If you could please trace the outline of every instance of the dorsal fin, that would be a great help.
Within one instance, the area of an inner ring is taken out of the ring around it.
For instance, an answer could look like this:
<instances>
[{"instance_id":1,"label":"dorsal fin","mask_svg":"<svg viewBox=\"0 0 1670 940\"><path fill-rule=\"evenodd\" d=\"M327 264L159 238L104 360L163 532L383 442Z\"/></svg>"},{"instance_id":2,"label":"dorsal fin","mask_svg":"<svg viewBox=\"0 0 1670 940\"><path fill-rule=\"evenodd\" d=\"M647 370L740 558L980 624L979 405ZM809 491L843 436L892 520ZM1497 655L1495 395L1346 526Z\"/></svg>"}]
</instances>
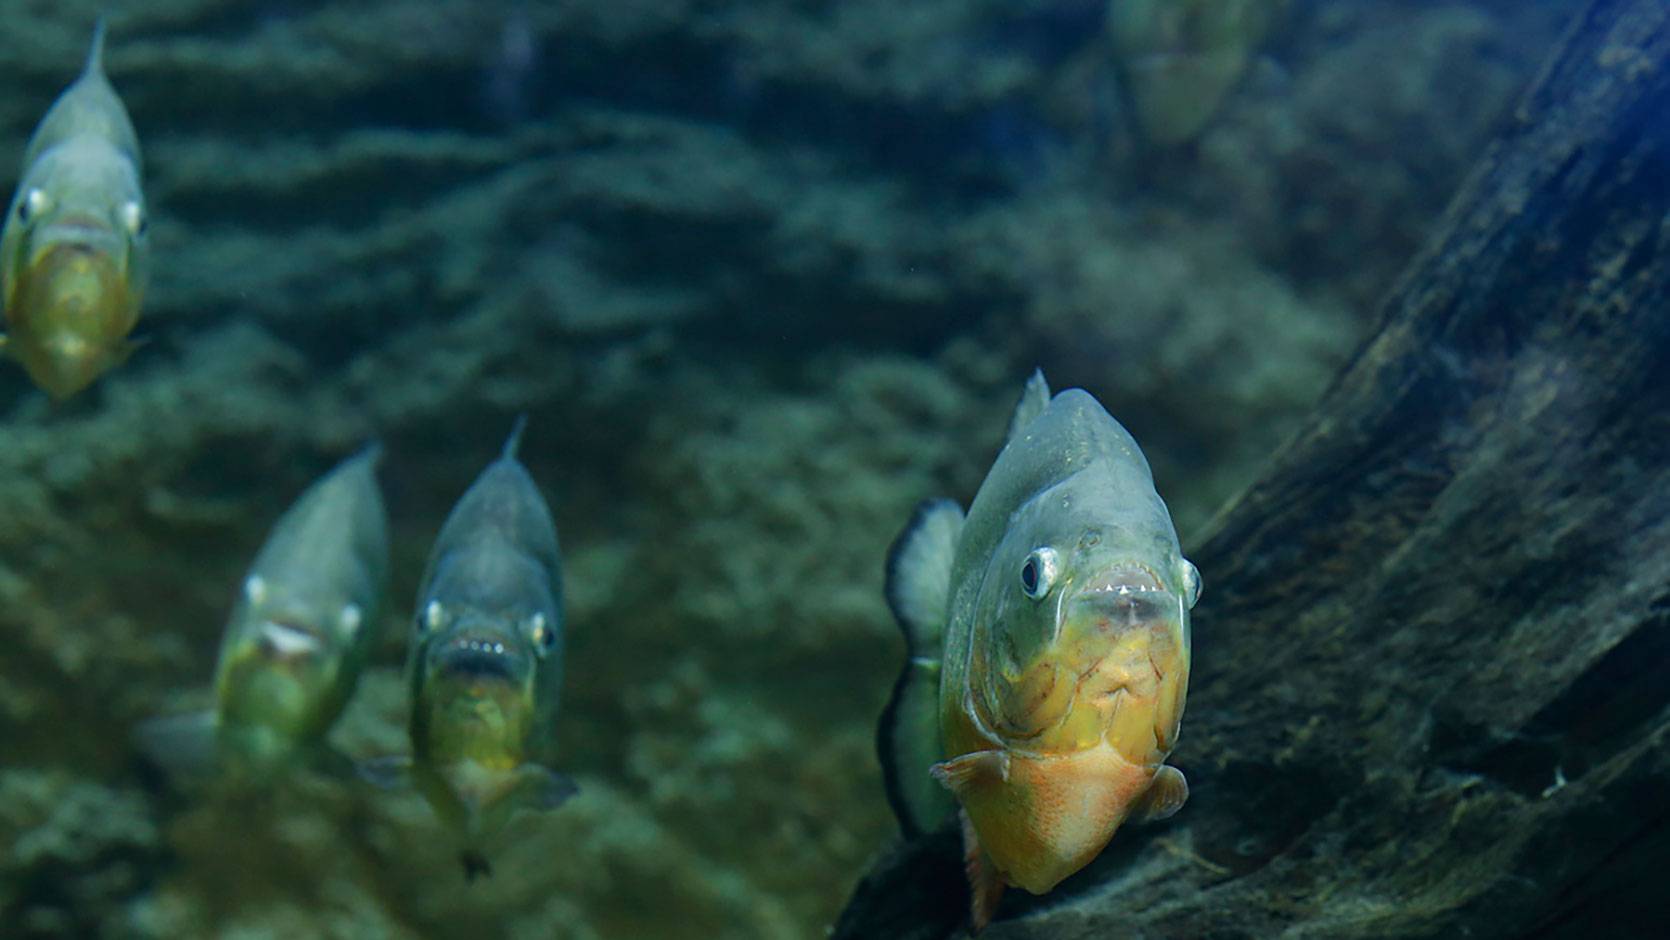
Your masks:
<instances>
[{"instance_id":1,"label":"dorsal fin","mask_svg":"<svg viewBox=\"0 0 1670 940\"><path fill-rule=\"evenodd\" d=\"M511 460L515 459L527 421L526 413L522 413L516 417L511 431L502 449L501 459Z\"/></svg>"},{"instance_id":2,"label":"dorsal fin","mask_svg":"<svg viewBox=\"0 0 1670 940\"><path fill-rule=\"evenodd\" d=\"M83 74L104 76L103 61L106 31L106 16L100 15L96 22L92 40L84 66Z\"/></svg>"},{"instance_id":3,"label":"dorsal fin","mask_svg":"<svg viewBox=\"0 0 1670 940\"><path fill-rule=\"evenodd\" d=\"M380 440L373 438L365 443L355 457L359 460L367 463L374 468L380 464L384 450L384 446Z\"/></svg>"},{"instance_id":4,"label":"dorsal fin","mask_svg":"<svg viewBox=\"0 0 1670 940\"><path fill-rule=\"evenodd\" d=\"M1014 440L1022 431L1029 424L1043 412L1049 403L1051 396L1049 387L1041 369L1035 369L1025 384L1022 394L1012 415L1005 438L1005 443Z\"/></svg>"}]
</instances>

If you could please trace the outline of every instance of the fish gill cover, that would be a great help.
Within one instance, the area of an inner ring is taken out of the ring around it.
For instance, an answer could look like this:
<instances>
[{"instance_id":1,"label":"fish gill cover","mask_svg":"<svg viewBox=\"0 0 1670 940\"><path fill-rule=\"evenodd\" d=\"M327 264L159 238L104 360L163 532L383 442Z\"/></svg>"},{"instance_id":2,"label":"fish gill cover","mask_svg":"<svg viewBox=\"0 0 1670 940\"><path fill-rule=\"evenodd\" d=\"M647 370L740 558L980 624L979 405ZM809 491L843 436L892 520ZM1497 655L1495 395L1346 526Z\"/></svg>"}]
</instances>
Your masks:
<instances>
[{"instance_id":1,"label":"fish gill cover","mask_svg":"<svg viewBox=\"0 0 1670 940\"><path fill-rule=\"evenodd\" d=\"M871 742L902 649L881 594L887 540L922 495L971 496L994 452L1018 379L1042 364L1057 385L1087 387L1141 440L1186 543L1286 437L1370 325L1371 306L1415 249L1577 4L1302 2L1283 4L1192 138L1144 138L1103 3L895 2L255 2L169 0L109 7L104 66L142 141L152 263L137 351L76 397L55 405L8 361L0 389L0 936L381 936L674 937L820 937L867 862L895 837ZM532 428L520 454L562 530L568 635L557 749L582 794L494 845L493 877L467 884L423 800L304 772L267 791L178 790L135 755L129 732L151 715L193 709L245 569L284 506L362 440L381 438L392 555L377 649L332 743L358 757L406 747L402 652L425 555L452 502L498 448L508 416L524 410ZM0 50L0 172L11 189L31 130L80 67L98 4L68 3L9 11Z\"/></svg>"}]
</instances>

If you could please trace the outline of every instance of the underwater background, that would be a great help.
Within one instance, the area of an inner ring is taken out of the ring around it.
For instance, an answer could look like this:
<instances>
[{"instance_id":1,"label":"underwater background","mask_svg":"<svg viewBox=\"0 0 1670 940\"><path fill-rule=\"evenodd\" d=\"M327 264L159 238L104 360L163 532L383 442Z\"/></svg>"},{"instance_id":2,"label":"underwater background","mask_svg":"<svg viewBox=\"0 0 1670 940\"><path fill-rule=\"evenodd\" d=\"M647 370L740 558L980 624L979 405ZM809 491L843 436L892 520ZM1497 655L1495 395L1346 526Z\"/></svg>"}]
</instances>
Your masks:
<instances>
[{"instance_id":1,"label":"underwater background","mask_svg":"<svg viewBox=\"0 0 1670 940\"><path fill-rule=\"evenodd\" d=\"M1173 142L1139 119L1102 2L611 0L607 2L6 2L0 40L0 178L11 193L30 129L80 67L95 18L108 15L107 71L139 130L151 216L152 279L133 357L79 397L55 406L10 364L0 380L0 937L820 937L866 865L894 838L872 736L904 649L881 594L883 555L918 499L971 496L991 461L1022 380L1037 365L1057 387L1087 387L1142 442L1186 547L1289 434L1374 324L1375 304L1416 251L1580 3L1308 1L1277 3L1203 127ZM525 817L493 850L494 876L469 885L423 800L305 773L258 793L175 788L137 757L129 736L144 718L203 706L217 645L240 580L273 521L307 484L370 438L386 446L381 476L393 523L391 582L373 663L333 738L356 757L406 748L402 660L423 560L446 512L525 411L522 459L551 502L563 545L570 634L558 753L582 794L553 814Z\"/></svg>"}]
</instances>

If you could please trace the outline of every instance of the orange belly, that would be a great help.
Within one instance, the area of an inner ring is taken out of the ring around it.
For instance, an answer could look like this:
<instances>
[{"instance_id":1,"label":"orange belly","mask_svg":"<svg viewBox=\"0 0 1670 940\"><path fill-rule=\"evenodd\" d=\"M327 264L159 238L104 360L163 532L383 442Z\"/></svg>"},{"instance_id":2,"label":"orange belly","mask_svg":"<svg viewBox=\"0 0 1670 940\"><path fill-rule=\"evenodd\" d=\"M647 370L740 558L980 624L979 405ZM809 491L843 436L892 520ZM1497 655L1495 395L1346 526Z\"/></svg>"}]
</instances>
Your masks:
<instances>
[{"instance_id":1,"label":"orange belly","mask_svg":"<svg viewBox=\"0 0 1670 940\"><path fill-rule=\"evenodd\" d=\"M993 773L971 781L958 795L983 849L1005 881L1041 895L1090 862L1103 849L1151 783L1158 768L1132 764L1107 744L1061 756L1027 757L1010 755L1007 779Z\"/></svg>"}]
</instances>

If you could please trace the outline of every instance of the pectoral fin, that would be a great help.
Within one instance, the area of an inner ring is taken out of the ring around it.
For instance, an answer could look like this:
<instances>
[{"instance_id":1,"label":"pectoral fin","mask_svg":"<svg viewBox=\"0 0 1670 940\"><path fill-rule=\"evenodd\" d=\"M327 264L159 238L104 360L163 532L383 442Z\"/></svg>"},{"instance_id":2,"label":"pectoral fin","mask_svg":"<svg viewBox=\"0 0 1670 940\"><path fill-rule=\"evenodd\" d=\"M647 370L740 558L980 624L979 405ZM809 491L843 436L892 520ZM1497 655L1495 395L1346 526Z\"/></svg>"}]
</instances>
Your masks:
<instances>
[{"instance_id":1,"label":"pectoral fin","mask_svg":"<svg viewBox=\"0 0 1670 940\"><path fill-rule=\"evenodd\" d=\"M578 786L569 776L540 765L529 763L514 769L514 778L503 791L479 807L479 816L475 824L475 832L488 835L499 832L518 811L548 812L557 808L578 793Z\"/></svg>"},{"instance_id":2,"label":"pectoral fin","mask_svg":"<svg viewBox=\"0 0 1670 940\"><path fill-rule=\"evenodd\" d=\"M1147 789L1131 812L1129 819L1136 823L1154 822L1166 819L1175 814L1185 803L1189 794L1188 784L1181 771L1168 765L1162 765Z\"/></svg>"},{"instance_id":3,"label":"pectoral fin","mask_svg":"<svg viewBox=\"0 0 1670 940\"><path fill-rule=\"evenodd\" d=\"M515 787L506 798L512 809L525 809L544 812L555 810L580 792L577 783L567 775L537 764L523 764L517 771L518 781Z\"/></svg>"},{"instance_id":4,"label":"pectoral fin","mask_svg":"<svg viewBox=\"0 0 1670 940\"><path fill-rule=\"evenodd\" d=\"M314 771L341 781L349 781L356 777L363 777L360 767L354 760L330 744L322 743L308 749L306 753L306 765Z\"/></svg>"},{"instance_id":5,"label":"pectoral fin","mask_svg":"<svg viewBox=\"0 0 1670 940\"><path fill-rule=\"evenodd\" d=\"M136 351L149 344L152 339L148 336L134 338L130 337L124 340L116 347L111 358L111 366L114 367L125 363Z\"/></svg>"},{"instance_id":6,"label":"pectoral fin","mask_svg":"<svg viewBox=\"0 0 1670 940\"><path fill-rule=\"evenodd\" d=\"M358 777L368 783L382 790L393 790L405 788L413 785L413 763L410 757L403 755L389 755L358 762L353 766Z\"/></svg>"},{"instance_id":7,"label":"pectoral fin","mask_svg":"<svg viewBox=\"0 0 1670 940\"><path fill-rule=\"evenodd\" d=\"M1003 782L1009 779L1010 759L1007 751L989 750L975 752L933 765L929 772L945 787L960 798L971 788L985 782Z\"/></svg>"},{"instance_id":8,"label":"pectoral fin","mask_svg":"<svg viewBox=\"0 0 1670 940\"><path fill-rule=\"evenodd\" d=\"M219 756L216 716L211 710L146 720L134 729L133 738L135 745L146 758L172 776L190 778L206 776L216 769Z\"/></svg>"}]
</instances>

